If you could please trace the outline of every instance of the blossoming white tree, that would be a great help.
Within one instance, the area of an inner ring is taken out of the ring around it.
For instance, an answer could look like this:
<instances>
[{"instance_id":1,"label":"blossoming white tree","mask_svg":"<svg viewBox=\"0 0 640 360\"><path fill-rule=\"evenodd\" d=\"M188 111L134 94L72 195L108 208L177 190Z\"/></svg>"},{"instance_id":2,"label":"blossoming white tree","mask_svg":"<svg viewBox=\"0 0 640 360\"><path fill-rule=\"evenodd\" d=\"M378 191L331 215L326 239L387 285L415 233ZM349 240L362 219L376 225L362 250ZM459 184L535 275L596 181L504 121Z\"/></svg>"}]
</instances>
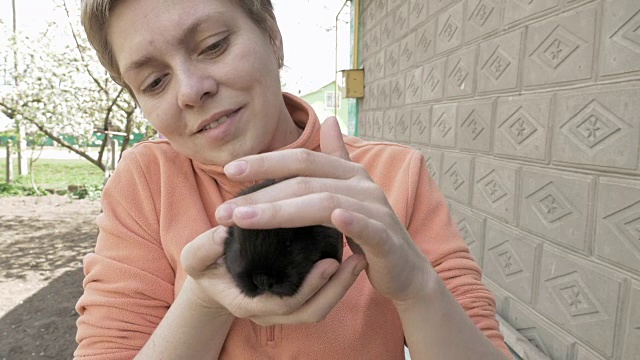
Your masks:
<instances>
[{"instance_id":1,"label":"blossoming white tree","mask_svg":"<svg viewBox=\"0 0 640 360\"><path fill-rule=\"evenodd\" d=\"M101 66L94 51L90 46L80 26L78 13L80 5L80 0L64 0L60 5L67 15L67 22L50 22L46 31L37 37L28 36L18 33L9 40L9 46L0 51L0 58L10 59L14 57L1 52L17 54L15 63L8 61L4 62L5 69L0 70L10 73L13 82L0 97L0 111L29 130L32 134L40 132L59 144L91 162L104 171L109 168L106 162L108 141L102 141L96 156L95 149L89 153L89 145L96 140L96 133L106 134L105 139L114 133L124 136L121 152L127 148L134 132L144 132L148 126L133 100L125 90L115 83Z\"/></svg>"}]
</instances>

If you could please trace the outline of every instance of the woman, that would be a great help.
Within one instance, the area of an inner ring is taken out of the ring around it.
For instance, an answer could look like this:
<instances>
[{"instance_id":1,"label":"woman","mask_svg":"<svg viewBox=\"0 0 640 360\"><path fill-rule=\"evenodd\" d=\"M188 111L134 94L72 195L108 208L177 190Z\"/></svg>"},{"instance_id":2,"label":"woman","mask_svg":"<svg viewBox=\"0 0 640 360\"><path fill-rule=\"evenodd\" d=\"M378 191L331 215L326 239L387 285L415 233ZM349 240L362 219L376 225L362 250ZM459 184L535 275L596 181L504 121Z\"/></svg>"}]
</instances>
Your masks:
<instances>
[{"instance_id":1,"label":"woman","mask_svg":"<svg viewBox=\"0 0 640 360\"><path fill-rule=\"evenodd\" d=\"M110 74L136 98L148 121L168 139L141 144L126 152L103 192L103 213L96 219L100 229L95 253L85 256L85 292L78 304L77 358L106 359L132 358L159 359L329 358L402 359L404 342L415 359L496 359L509 357L495 318L495 300L480 282L480 274L450 217L444 199L427 172L420 152L399 145L370 143L341 135L335 118L326 120L321 127L311 107L300 99L280 92L279 71L283 61L281 36L269 0L188 0L177 2L162 0L83 0L83 23L90 40ZM335 227L360 246L355 255L346 247L342 264L330 258L318 261L295 296L282 298L268 294L249 299L239 291L224 266L223 247L227 227L235 224L245 228L297 227L320 224ZM233 198L244 186L266 179L283 179L279 183L244 197Z\"/></svg>"}]
</instances>

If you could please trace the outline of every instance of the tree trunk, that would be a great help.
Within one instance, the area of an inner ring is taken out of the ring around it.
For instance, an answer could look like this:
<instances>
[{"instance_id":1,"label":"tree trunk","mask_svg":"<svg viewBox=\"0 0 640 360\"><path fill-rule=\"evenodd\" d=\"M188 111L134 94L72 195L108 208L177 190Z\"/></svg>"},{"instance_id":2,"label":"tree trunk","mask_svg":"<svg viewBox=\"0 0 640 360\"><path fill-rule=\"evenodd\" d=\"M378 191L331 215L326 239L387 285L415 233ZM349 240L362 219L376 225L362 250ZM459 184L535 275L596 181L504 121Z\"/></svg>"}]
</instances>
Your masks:
<instances>
[{"instance_id":1,"label":"tree trunk","mask_svg":"<svg viewBox=\"0 0 640 360\"><path fill-rule=\"evenodd\" d=\"M6 149L6 182L11 185L14 181L13 167L12 146L12 142L13 141L9 140L8 141Z\"/></svg>"},{"instance_id":2,"label":"tree trunk","mask_svg":"<svg viewBox=\"0 0 640 360\"><path fill-rule=\"evenodd\" d=\"M24 175L28 174L27 158L23 155L26 148L26 133L24 127L20 125L17 119L15 122L18 136L17 143L18 167L18 171L19 175ZM16 4L15 0L12 0L13 30L13 35L17 37L17 17ZM19 85L17 77L18 71L18 61L17 46L14 51L14 84L16 87Z\"/></svg>"}]
</instances>

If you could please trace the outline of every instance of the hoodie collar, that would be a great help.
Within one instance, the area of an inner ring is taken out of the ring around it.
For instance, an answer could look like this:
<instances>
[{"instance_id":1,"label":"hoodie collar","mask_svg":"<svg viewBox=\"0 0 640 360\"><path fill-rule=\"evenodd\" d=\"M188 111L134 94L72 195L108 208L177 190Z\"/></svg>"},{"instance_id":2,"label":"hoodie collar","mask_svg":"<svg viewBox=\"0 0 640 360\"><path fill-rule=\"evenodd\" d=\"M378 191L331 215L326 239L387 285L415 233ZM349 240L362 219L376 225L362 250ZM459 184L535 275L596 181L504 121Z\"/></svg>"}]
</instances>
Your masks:
<instances>
[{"instance_id":1,"label":"hoodie collar","mask_svg":"<svg viewBox=\"0 0 640 360\"><path fill-rule=\"evenodd\" d=\"M294 142L275 151L298 148L303 148L313 150L319 150L320 144L320 125L318 117L312 107L302 99L291 94L287 93L283 93L283 97L285 105L291 116L294 122L298 127L303 129L301 136ZM229 180L224 173L222 166L216 165L209 165L201 163L195 160L192 160L194 167L198 172L202 171L214 179L225 192L233 195L238 193L242 189L251 183L240 183Z\"/></svg>"}]
</instances>

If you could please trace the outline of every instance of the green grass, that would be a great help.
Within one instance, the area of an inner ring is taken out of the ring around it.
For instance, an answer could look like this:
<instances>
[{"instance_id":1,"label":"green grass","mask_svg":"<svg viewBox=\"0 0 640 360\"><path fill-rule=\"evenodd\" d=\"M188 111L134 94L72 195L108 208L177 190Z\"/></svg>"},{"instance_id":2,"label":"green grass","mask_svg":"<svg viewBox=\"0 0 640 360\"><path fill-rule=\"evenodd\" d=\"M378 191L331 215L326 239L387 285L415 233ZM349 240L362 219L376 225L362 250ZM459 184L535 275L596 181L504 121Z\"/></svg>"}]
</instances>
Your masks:
<instances>
[{"instance_id":1,"label":"green grass","mask_svg":"<svg viewBox=\"0 0 640 360\"><path fill-rule=\"evenodd\" d=\"M104 176L103 172L96 166L85 160L61 160L39 159L34 163L33 170L35 177L35 181L38 186L45 189L60 190L66 190L69 185L73 185L96 186L101 187L103 182ZM14 177L17 185L30 186L30 176L18 176L18 171L17 162L14 157ZM0 183L6 183L6 159L0 159Z\"/></svg>"}]
</instances>

